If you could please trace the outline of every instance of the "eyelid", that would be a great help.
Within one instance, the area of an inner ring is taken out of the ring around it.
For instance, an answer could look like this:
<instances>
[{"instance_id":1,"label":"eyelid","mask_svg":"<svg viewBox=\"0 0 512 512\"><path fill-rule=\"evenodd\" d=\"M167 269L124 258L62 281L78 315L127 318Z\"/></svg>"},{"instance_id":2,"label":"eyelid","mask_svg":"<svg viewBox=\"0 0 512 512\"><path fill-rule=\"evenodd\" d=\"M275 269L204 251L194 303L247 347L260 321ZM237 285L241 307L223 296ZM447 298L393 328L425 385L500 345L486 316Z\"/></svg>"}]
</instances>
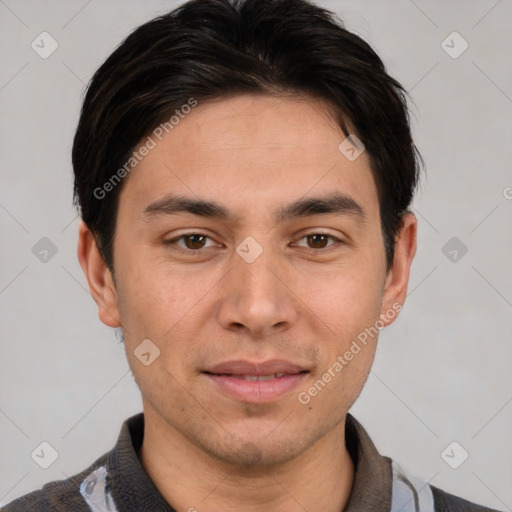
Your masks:
<instances>
[{"instance_id":1,"label":"eyelid","mask_svg":"<svg viewBox=\"0 0 512 512\"><path fill-rule=\"evenodd\" d=\"M206 249L213 247L219 247L220 244L216 243L213 237L206 233L199 231L190 231L181 234L170 239L167 239L162 242L166 245L174 245L178 250L182 250L188 253L198 253ZM192 235L197 235L202 236L206 238L215 243L216 244L210 246L199 249L193 250L195 249L190 249L181 246L177 244L179 241L187 237L194 236Z\"/></svg>"},{"instance_id":2,"label":"eyelid","mask_svg":"<svg viewBox=\"0 0 512 512\"><path fill-rule=\"evenodd\" d=\"M316 235L320 235L325 236L329 238L335 242L328 245L324 248L313 248L305 246L300 246L310 251L317 252L324 252L324 253L337 248L341 244L346 243L341 239L330 233L326 232L319 230L309 231L301 235L296 241L302 240L309 236Z\"/></svg>"},{"instance_id":3,"label":"eyelid","mask_svg":"<svg viewBox=\"0 0 512 512\"><path fill-rule=\"evenodd\" d=\"M208 234L200 231L188 231L172 238L173 239L164 240L164 245L173 245L175 250L185 253L191 254L195 253L199 254L208 249L214 247L218 247L223 244L212 245L198 249L191 249L178 245L179 241L187 237L195 235L203 236L211 241L215 242L214 238ZM295 240L298 241L302 240L309 236L316 235L321 235L330 238L334 242L323 248L313 248L301 245L297 247L302 247L308 251L311 251L317 253L325 253L336 249L341 245L346 244L343 240L328 232L319 228L320 229L305 232Z\"/></svg>"}]
</instances>

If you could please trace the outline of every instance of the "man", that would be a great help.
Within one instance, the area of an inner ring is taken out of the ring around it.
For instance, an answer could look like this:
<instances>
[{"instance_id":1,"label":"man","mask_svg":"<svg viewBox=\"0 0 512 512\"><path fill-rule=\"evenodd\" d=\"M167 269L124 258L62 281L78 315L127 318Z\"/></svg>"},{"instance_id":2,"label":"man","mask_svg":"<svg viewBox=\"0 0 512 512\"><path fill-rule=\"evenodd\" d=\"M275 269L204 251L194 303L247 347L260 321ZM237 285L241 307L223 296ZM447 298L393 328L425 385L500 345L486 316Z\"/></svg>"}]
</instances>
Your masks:
<instances>
[{"instance_id":1,"label":"man","mask_svg":"<svg viewBox=\"0 0 512 512\"><path fill-rule=\"evenodd\" d=\"M4 511L229 511L489 511L411 478L393 461L380 455L362 426L348 412L364 385L374 357L379 330L395 320L405 300L411 263L416 249L416 219L409 209L417 183L420 159L411 138L405 94L370 47L327 12L303 0L195 0L136 29L96 72L88 89L74 143L75 196L83 219L79 231L78 256L104 324L122 329L128 360L142 395L144 412L125 421L116 447L81 473L13 501Z\"/></svg>"}]
</instances>

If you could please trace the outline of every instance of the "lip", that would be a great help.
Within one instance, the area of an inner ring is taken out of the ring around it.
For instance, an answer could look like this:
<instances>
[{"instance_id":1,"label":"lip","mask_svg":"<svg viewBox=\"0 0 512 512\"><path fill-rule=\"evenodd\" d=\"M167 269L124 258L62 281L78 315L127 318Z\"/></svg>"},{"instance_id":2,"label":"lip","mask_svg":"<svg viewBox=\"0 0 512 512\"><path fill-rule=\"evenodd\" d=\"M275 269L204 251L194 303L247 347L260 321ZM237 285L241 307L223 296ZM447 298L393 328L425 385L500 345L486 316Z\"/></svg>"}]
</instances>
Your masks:
<instances>
[{"instance_id":1,"label":"lip","mask_svg":"<svg viewBox=\"0 0 512 512\"><path fill-rule=\"evenodd\" d=\"M268 403L276 401L297 387L307 375L308 370L300 366L284 360L275 360L261 362L252 362L241 360L236 360L224 362L202 372L215 386L223 394L237 401L248 403ZM254 380L258 377L274 375L270 380ZM245 376L253 379L245 381Z\"/></svg>"},{"instance_id":2,"label":"lip","mask_svg":"<svg viewBox=\"0 0 512 512\"><path fill-rule=\"evenodd\" d=\"M247 375L268 375L277 373L292 374L296 374L306 370L305 368L285 360L277 359L261 362L252 362L244 360L237 360L227 361L206 369L206 372L214 374Z\"/></svg>"}]
</instances>

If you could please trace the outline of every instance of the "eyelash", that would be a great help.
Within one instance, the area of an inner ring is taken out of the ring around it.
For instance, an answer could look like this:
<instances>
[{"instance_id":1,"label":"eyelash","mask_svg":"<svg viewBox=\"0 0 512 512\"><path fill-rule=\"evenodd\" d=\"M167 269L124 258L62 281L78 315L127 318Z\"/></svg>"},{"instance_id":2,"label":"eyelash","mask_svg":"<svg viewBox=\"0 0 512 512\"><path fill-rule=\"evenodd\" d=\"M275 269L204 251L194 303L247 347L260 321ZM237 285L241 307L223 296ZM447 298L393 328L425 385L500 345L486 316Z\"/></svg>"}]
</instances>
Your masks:
<instances>
[{"instance_id":1,"label":"eyelash","mask_svg":"<svg viewBox=\"0 0 512 512\"><path fill-rule=\"evenodd\" d=\"M200 254L205 248L197 249L192 249L184 248L178 245L177 242L182 239L195 235L206 237L208 239L212 240L212 238L204 233L198 232L189 232L169 240L164 241L165 246L173 246L172 249L185 254L192 254L196 253ZM304 235L298 240L300 240L313 235L319 235L327 237L335 242L325 248L316 249L304 247L307 251L316 254L322 253L325 254L330 252L339 248L344 242L331 234L319 232L312 232Z\"/></svg>"}]
</instances>

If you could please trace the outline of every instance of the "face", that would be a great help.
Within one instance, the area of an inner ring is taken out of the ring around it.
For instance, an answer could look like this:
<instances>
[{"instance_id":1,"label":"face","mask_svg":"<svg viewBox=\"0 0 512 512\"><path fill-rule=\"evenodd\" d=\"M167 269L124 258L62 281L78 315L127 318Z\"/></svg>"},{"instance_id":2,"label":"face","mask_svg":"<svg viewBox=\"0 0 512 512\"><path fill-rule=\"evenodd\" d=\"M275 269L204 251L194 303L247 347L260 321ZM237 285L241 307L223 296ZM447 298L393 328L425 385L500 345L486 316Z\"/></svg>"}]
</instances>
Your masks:
<instances>
[{"instance_id":1,"label":"face","mask_svg":"<svg viewBox=\"0 0 512 512\"><path fill-rule=\"evenodd\" d=\"M199 105L153 148L125 179L120 197L114 248L115 285L107 275L102 292L98 286L94 297L101 303L100 316L107 325L122 326L128 360L142 394L146 418L218 460L240 464L269 464L291 460L343 425L345 415L362 389L374 357L377 339L376 328L391 322L404 297L410 263L414 252L414 230L396 255L397 264L387 274L377 193L366 152L351 162L338 149L345 136L329 116L323 103L309 99L287 99L246 95Z\"/></svg>"}]
</instances>

